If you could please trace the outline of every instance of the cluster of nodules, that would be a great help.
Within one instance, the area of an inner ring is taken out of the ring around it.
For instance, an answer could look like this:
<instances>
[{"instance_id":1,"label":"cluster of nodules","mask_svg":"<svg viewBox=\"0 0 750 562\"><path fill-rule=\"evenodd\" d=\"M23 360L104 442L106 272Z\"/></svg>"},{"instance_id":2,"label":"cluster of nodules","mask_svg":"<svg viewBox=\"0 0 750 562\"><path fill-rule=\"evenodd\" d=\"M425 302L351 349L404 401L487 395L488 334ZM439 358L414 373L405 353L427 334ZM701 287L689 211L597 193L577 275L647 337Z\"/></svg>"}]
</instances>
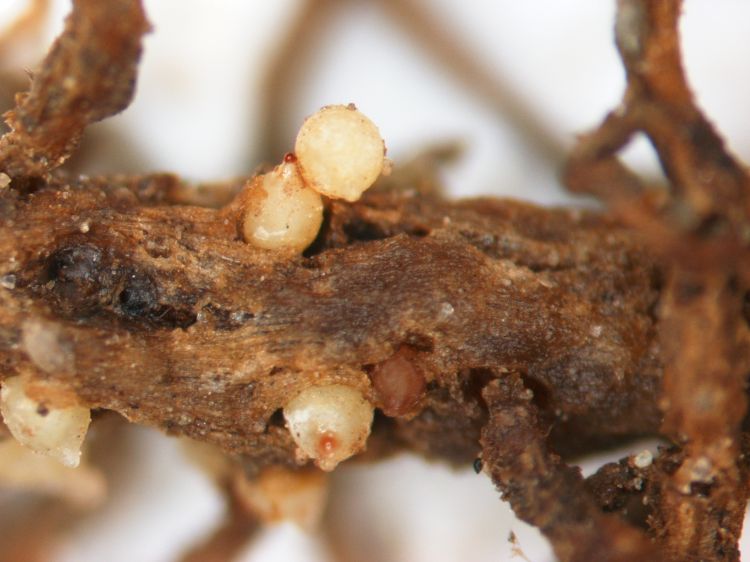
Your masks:
<instances>
[{"instance_id":1,"label":"cluster of nodules","mask_svg":"<svg viewBox=\"0 0 750 562\"><path fill-rule=\"evenodd\" d=\"M297 136L294 152L286 155L283 162L272 170L249 181L241 197L243 206L242 233L246 242L257 247L289 255L301 252L315 240L323 223L324 197L354 202L371 186L383 171L385 162L385 145L375 124L350 104L326 106L305 120ZM329 471L342 461L364 448L373 419L373 406L357 388L343 384L311 386L289 401L283 409L287 426L296 444L300 462L311 458L319 468Z\"/></svg>"},{"instance_id":2,"label":"cluster of nodules","mask_svg":"<svg viewBox=\"0 0 750 562\"><path fill-rule=\"evenodd\" d=\"M303 123L296 140L294 153L287 154L282 162L270 172L259 176L248 182L242 195L243 204L242 233L246 242L264 249L297 253L303 251L315 240L323 221L323 197L356 201L375 181L383 171L385 160L385 145L375 124L350 104L326 106L310 117Z\"/></svg>"},{"instance_id":3,"label":"cluster of nodules","mask_svg":"<svg viewBox=\"0 0 750 562\"><path fill-rule=\"evenodd\" d=\"M295 152L287 155L275 169L250 181L241 196L243 210L242 227L245 241L268 251L301 252L315 240L323 220L323 197L356 201L383 171L385 146L376 126L352 105L325 107L305 121L296 139ZM371 428L375 403L389 416L410 415L423 395L426 380L407 352L397 352L393 357L376 366L370 374L371 387L367 390L342 383L311 386L290 399L283 409L286 424L297 447L298 458L301 463L311 460L321 469L330 471L340 462L364 449ZM72 467L78 465L83 441L90 421L90 410L79 404L73 393L22 375L5 379L0 386L0 410L6 425L16 440L27 447ZM32 362L43 372L51 373L59 369L66 356L54 327L32 322L24 328L24 347Z\"/></svg>"},{"instance_id":4,"label":"cluster of nodules","mask_svg":"<svg viewBox=\"0 0 750 562\"><path fill-rule=\"evenodd\" d=\"M350 385L337 383L311 386L303 390L285 404L283 410L285 421L297 448L298 460L302 463L312 460L321 470L331 471L342 461L363 450L369 436L373 419L375 402L386 415L397 417L413 414L424 395L425 381L423 373L408 357L400 352L376 366L371 373L371 402L361 390ZM68 467L74 467L79 464L82 446L91 418L89 409L79 404L74 393L47 382L35 382L32 378L23 375L6 378L0 385L0 411L6 426L19 443Z\"/></svg>"},{"instance_id":5,"label":"cluster of nodules","mask_svg":"<svg viewBox=\"0 0 750 562\"><path fill-rule=\"evenodd\" d=\"M375 366L370 373L371 388L369 393L373 401L367 400L358 389L342 383L308 387L286 404L283 411L287 426L298 448L300 459L311 459L323 470L332 470L338 463L363 450L371 429L375 402L386 415L394 417L408 417L415 414L424 396L426 385L425 376L408 350L403 349Z\"/></svg>"}]
</instances>

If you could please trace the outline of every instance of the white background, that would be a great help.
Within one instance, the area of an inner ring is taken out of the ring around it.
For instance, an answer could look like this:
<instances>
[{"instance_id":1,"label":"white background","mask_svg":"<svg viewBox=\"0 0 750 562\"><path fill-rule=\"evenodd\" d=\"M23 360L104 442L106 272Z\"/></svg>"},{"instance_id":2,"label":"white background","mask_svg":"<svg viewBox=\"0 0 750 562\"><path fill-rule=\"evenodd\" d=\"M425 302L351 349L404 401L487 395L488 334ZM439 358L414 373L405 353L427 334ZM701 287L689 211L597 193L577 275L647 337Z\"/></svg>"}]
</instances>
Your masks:
<instances>
[{"instance_id":1,"label":"white background","mask_svg":"<svg viewBox=\"0 0 750 562\"><path fill-rule=\"evenodd\" d=\"M261 94L269 60L302 6L300 0L146 0L146 7L155 31L146 38L137 97L129 110L100 127L111 133L116 128L118 144L104 147L92 172L167 170L196 181L224 179L248 174L261 162L263 107ZM342 1L310 44L300 44L299 56L311 62L302 73L291 71L293 90L276 121L290 148L302 118L324 104L354 102L378 124L396 164L428 145L445 140L461 140L467 149L462 160L444 171L444 179L454 195L490 194L512 196L546 203L570 201L557 184L551 163L533 152L504 119L470 89L463 87L374 1ZM619 101L624 78L611 38L615 2L596 0L422 0L432 13L494 76L510 83L562 144L570 147L575 135L595 125ZM533 562L553 560L548 548L537 532L516 521L485 477L407 457L372 466L342 468L337 472L332 505L343 533L360 548L357 560L406 562L471 560L475 562L512 560L508 534L513 529L526 556ZM112 486L112 498L102 511L76 528L72 538L61 547L57 562L158 562L170 560L179 547L199 539L221 515L222 503L209 481L183 459L174 441L145 429L133 429L129 446L136 461ZM687 69L700 102L739 155L750 158L750 66L750 3L739 0L687 0L683 27ZM244 556L243 561L327 561L326 542L284 525L266 530ZM18 64L33 69L43 49L60 27L69 2L57 0L44 39L18 55ZM628 160L646 173L656 173L655 160L645 140L628 152ZM23 0L0 0L0 25L11 20ZM589 472L603 459L584 465Z\"/></svg>"}]
</instances>

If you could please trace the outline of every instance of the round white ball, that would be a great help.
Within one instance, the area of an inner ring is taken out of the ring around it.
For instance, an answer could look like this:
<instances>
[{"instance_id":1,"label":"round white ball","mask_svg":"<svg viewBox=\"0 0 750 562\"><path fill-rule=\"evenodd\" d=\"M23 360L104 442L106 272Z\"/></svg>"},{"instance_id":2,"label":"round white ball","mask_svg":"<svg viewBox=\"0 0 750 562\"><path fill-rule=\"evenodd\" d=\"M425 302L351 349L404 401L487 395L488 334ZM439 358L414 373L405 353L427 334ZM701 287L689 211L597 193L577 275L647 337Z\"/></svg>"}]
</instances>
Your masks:
<instances>
[{"instance_id":1,"label":"round white ball","mask_svg":"<svg viewBox=\"0 0 750 562\"><path fill-rule=\"evenodd\" d=\"M321 194L333 198L338 198L350 201L357 201L363 192L373 184L383 170L385 154L385 145L375 124L351 104L326 106L308 118L301 127L296 140L295 151L300 169L306 184Z\"/></svg>"},{"instance_id":2,"label":"round white ball","mask_svg":"<svg viewBox=\"0 0 750 562\"><path fill-rule=\"evenodd\" d=\"M337 464L364 449L370 431L373 418L373 407L356 388L340 384L308 387L285 405L283 411L287 426L295 442L303 456L314 460L318 467L327 471L333 470Z\"/></svg>"},{"instance_id":3,"label":"round white ball","mask_svg":"<svg viewBox=\"0 0 750 562\"><path fill-rule=\"evenodd\" d=\"M317 235L323 220L323 206L320 194L305 186L294 163L283 163L269 173L256 179L250 187L243 223L243 234L246 241L260 248L278 250L302 251L313 242Z\"/></svg>"}]
</instances>

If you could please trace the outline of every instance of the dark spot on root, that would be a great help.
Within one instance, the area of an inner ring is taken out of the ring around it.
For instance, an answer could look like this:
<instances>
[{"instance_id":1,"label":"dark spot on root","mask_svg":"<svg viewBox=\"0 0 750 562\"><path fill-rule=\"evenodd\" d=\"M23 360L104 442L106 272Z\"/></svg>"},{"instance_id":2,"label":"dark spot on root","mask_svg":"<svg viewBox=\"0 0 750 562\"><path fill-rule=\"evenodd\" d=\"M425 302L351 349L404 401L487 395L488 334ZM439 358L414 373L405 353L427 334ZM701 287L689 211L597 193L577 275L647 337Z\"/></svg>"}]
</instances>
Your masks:
<instances>
[{"instance_id":1,"label":"dark spot on root","mask_svg":"<svg viewBox=\"0 0 750 562\"><path fill-rule=\"evenodd\" d=\"M147 316L155 310L158 304L158 295L155 283L147 276L138 272L130 272L124 278L124 284L117 298L120 312L126 316L133 318L138 318Z\"/></svg>"},{"instance_id":2,"label":"dark spot on root","mask_svg":"<svg viewBox=\"0 0 750 562\"><path fill-rule=\"evenodd\" d=\"M390 235L382 229L380 225L368 222L360 219L356 219L344 225L343 229L350 242L363 242L381 240L389 237Z\"/></svg>"},{"instance_id":3,"label":"dark spot on root","mask_svg":"<svg viewBox=\"0 0 750 562\"><path fill-rule=\"evenodd\" d=\"M285 420L283 414L283 410L280 408L273 412L268 421L267 426L270 427L276 427L285 428Z\"/></svg>"},{"instance_id":4,"label":"dark spot on root","mask_svg":"<svg viewBox=\"0 0 750 562\"><path fill-rule=\"evenodd\" d=\"M101 303L102 299L106 299L108 280L103 264L103 254L99 248L88 245L79 245L60 249L52 254L49 258L45 278L42 282L52 282L52 294L60 308L69 314L89 315Z\"/></svg>"},{"instance_id":5,"label":"dark spot on root","mask_svg":"<svg viewBox=\"0 0 750 562\"><path fill-rule=\"evenodd\" d=\"M60 248L47 257L41 275L31 289L35 295L52 301L53 306L64 316L77 321L84 320L88 321L112 319L118 317L129 323L145 323L152 327L185 328L195 323L197 319L191 299L175 297L163 300L158 284L153 277L129 260L110 255L98 247L90 244L74 244Z\"/></svg>"},{"instance_id":6,"label":"dark spot on root","mask_svg":"<svg viewBox=\"0 0 750 562\"><path fill-rule=\"evenodd\" d=\"M116 311L126 318L143 322L153 326L169 328L180 328L185 329L197 321L197 316L190 306L180 307L161 302L158 287L151 277L141 271L130 271L124 275L121 288L117 298Z\"/></svg>"},{"instance_id":7,"label":"dark spot on root","mask_svg":"<svg viewBox=\"0 0 750 562\"><path fill-rule=\"evenodd\" d=\"M497 377L493 370L486 368L474 368L469 370L467 374L461 378L462 382L462 387L464 398L467 402L481 404L485 403L482 392L486 385L491 381Z\"/></svg>"},{"instance_id":8,"label":"dark spot on root","mask_svg":"<svg viewBox=\"0 0 750 562\"><path fill-rule=\"evenodd\" d=\"M357 217L343 225L343 230L348 239L349 243L377 241L393 237L400 234L405 234L417 238L422 238L430 234L430 229L423 225L409 225L404 228L385 228L381 225Z\"/></svg>"},{"instance_id":9,"label":"dark spot on root","mask_svg":"<svg viewBox=\"0 0 750 562\"><path fill-rule=\"evenodd\" d=\"M15 191L20 194L22 200L27 200L29 196L43 188L46 184L45 178L34 176L30 176L28 177L23 177L13 178L10 186Z\"/></svg>"},{"instance_id":10,"label":"dark spot on root","mask_svg":"<svg viewBox=\"0 0 750 562\"><path fill-rule=\"evenodd\" d=\"M304 258L313 258L330 249L384 240L401 235L405 235L416 238L422 238L428 236L431 232L430 228L421 222L403 225L393 224L380 224L367 219L359 214L364 209L344 207L341 203L334 202L325 208L323 222L316 238L313 242L303 253ZM304 266L314 268L318 264L312 263Z\"/></svg>"},{"instance_id":11,"label":"dark spot on root","mask_svg":"<svg viewBox=\"0 0 750 562\"><path fill-rule=\"evenodd\" d=\"M692 495L696 495L700 497L709 497L713 486L713 483L695 482L690 483L690 491Z\"/></svg>"}]
</instances>

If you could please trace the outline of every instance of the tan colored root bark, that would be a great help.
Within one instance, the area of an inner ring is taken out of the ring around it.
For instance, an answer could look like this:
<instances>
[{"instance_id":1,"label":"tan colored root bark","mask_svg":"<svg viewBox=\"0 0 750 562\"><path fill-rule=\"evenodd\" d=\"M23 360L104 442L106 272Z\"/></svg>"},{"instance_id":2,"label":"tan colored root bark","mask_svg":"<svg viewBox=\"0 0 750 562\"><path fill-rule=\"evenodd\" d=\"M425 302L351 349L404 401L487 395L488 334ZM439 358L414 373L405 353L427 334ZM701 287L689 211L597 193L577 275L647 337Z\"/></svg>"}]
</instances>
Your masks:
<instances>
[{"instance_id":1,"label":"tan colored root bark","mask_svg":"<svg viewBox=\"0 0 750 562\"><path fill-rule=\"evenodd\" d=\"M27 370L71 385L87 405L117 410L131 420L216 443L228 450L292 462L292 443L285 430L272 415L305 386L330 382L348 383L372 397L367 371L405 345L414 349L412 356L428 379L428 397L416 419L385 424L419 450L466 460L477 451L476 438L484 415L477 389L509 369L524 372L560 436L560 446L653 431L659 425L653 397L661 372L653 341L657 269L632 234L599 217L576 211L543 210L517 203L486 200L450 204L434 198L393 192L373 193L357 205L331 204L326 227L309 257L285 258L250 246L238 239L236 208L220 210L152 204L169 190L167 177L51 184L27 197L7 190L1 198L5 228L0 229L0 274L13 281L13 288L0 291L0 347L6 358L4 376ZM47 329L57 343L52 359L35 356L24 333ZM575 439L565 439L565 431L576 431Z\"/></svg>"}]
</instances>

